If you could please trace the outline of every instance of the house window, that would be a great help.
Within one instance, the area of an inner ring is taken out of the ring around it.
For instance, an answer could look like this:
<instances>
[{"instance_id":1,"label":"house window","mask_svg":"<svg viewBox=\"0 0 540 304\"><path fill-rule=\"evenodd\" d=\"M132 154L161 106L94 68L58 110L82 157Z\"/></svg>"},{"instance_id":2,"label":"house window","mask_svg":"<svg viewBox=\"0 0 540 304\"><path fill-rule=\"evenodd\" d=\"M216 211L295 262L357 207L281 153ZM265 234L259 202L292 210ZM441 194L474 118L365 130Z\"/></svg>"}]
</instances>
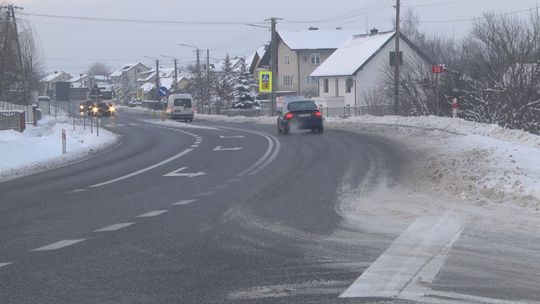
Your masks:
<instances>
[{"instance_id":1,"label":"house window","mask_svg":"<svg viewBox=\"0 0 540 304\"><path fill-rule=\"evenodd\" d=\"M335 96L338 97L339 95L339 80L337 77L335 80Z\"/></svg>"},{"instance_id":2,"label":"house window","mask_svg":"<svg viewBox=\"0 0 540 304\"><path fill-rule=\"evenodd\" d=\"M285 57L285 65L289 65L290 63L290 57L291 56L287 55Z\"/></svg>"},{"instance_id":3,"label":"house window","mask_svg":"<svg viewBox=\"0 0 540 304\"><path fill-rule=\"evenodd\" d=\"M347 93L351 93L353 85L353 80L352 78L348 78L346 81L346 88L345 92Z\"/></svg>"},{"instance_id":4,"label":"house window","mask_svg":"<svg viewBox=\"0 0 540 304\"><path fill-rule=\"evenodd\" d=\"M320 54L318 53L312 53L311 56L310 63L313 65L319 65L321 62Z\"/></svg>"},{"instance_id":5,"label":"house window","mask_svg":"<svg viewBox=\"0 0 540 304\"><path fill-rule=\"evenodd\" d=\"M392 51L390 53L390 66L394 66L395 58L395 53L396 52ZM401 50L398 55L399 64L400 66L403 65L403 53Z\"/></svg>"},{"instance_id":6,"label":"house window","mask_svg":"<svg viewBox=\"0 0 540 304\"><path fill-rule=\"evenodd\" d=\"M329 79L324 79L323 84L323 91L324 93L328 93L329 89Z\"/></svg>"},{"instance_id":7,"label":"house window","mask_svg":"<svg viewBox=\"0 0 540 304\"><path fill-rule=\"evenodd\" d=\"M291 75L287 75L283 77L283 84L287 86L292 86L293 84L293 76Z\"/></svg>"},{"instance_id":8,"label":"house window","mask_svg":"<svg viewBox=\"0 0 540 304\"><path fill-rule=\"evenodd\" d=\"M316 82L312 77L308 75L307 77L306 75L306 84L308 85L312 85L316 84Z\"/></svg>"}]
</instances>

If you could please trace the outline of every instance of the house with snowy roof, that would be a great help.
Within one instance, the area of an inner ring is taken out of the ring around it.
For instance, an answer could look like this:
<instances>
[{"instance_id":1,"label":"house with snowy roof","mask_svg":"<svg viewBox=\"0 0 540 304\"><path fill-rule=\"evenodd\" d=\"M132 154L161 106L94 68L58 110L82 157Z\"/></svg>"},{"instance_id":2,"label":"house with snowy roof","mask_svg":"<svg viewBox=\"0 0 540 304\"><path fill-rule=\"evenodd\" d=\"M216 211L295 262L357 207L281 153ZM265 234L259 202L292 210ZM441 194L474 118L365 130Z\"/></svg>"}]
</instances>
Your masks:
<instances>
[{"instance_id":1,"label":"house with snowy roof","mask_svg":"<svg viewBox=\"0 0 540 304\"><path fill-rule=\"evenodd\" d=\"M49 74L41 79L39 86L40 87L39 91L39 95L46 96L54 97L54 92L56 88L55 83L60 82L68 82L74 77L66 72L60 71L55 71Z\"/></svg>"},{"instance_id":2,"label":"house with snowy roof","mask_svg":"<svg viewBox=\"0 0 540 304\"><path fill-rule=\"evenodd\" d=\"M122 95L126 88L128 91L128 95L136 96L136 89L138 86L137 80L141 74L150 70L150 68L139 62L126 64L121 67L117 70L110 74L109 77L117 93L120 98L126 99L130 96L124 96Z\"/></svg>"},{"instance_id":3,"label":"house with snowy roof","mask_svg":"<svg viewBox=\"0 0 540 304\"><path fill-rule=\"evenodd\" d=\"M342 29L322 30L315 28L310 28L310 30L298 31L278 31L277 35L278 43L277 59L278 63L277 71L274 71L273 78L277 85L277 93L281 95L295 95L316 96L318 91L318 83L311 78L311 73L317 68L341 45L349 38L355 34L359 34L361 30L346 30Z\"/></svg>"},{"instance_id":4,"label":"house with snowy roof","mask_svg":"<svg viewBox=\"0 0 540 304\"><path fill-rule=\"evenodd\" d=\"M316 69L310 75L317 80L319 93L319 97L315 98L317 104L330 108L347 106L356 107L369 106L365 97L371 93L381 89L385 82L388 73L393 71L395 58L395 31L383 32L372 30L370 34L356 35L352 36L344 43ZM420 59L428 65L430 60L411 41L401 34L400 39L400 65L407 61Z\"/></svg>"}]
</instances>

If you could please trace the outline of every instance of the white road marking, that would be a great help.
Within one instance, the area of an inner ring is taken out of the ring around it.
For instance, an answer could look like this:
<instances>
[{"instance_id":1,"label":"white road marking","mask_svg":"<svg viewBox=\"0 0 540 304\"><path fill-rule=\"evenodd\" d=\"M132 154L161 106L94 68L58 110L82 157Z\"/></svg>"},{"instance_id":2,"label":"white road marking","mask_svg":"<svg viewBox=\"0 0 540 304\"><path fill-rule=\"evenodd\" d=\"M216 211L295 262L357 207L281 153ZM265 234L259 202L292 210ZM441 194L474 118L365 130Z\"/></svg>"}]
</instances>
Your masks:
<instances>
[{"instance_id":1,"label":"white road marking","mask_svg":"<svg viewBox=\"0 0 540 304\"><path fill-rule=\"evenodd\" d=\"M119 127L123 127L127 125L123 124L120 124L122 123L116 125Z\"/></svg>"},{"instance_id":2,"label":"white road marking","mask_svg":"<svg viewBox=\"0 0 540 304\"><path fill-rule=\"evenodd\" d=\"M219 137L223 139L239 138L243 138L245 137L241 135L231 136L224 136L220 135Z\"/></svg>"},{"instance_id":3,"label":"white road marking","mask_svg":"<svg viewBox=\"0 0 540 304\"><path fill-rule=\"evenodd\" d=\"M219 185L213 188L217 190L221 189L224 189L230 187L230 185L224 184L223 185Z\"/></svg>"},{"instance_id":4,"label":"white road marking","mask_svg":"<svg viewBox=\"0 0 540 304\"><path fill-rule=\"evenodd\" d=\"M86 191L89 189L76 189L69 192L70 193L77 193Z\"/></svg>"},{"instance_id":5,"label":"white road marking","mask_svg":"<svg viewBox=\"0 0 540 304\"><path fill-rule=\"evenodd\" d=\"M234 183L239 182L243 179L239 178L234 178L227 181L229 183Z\"/></svg>"},{"instance_id":6,"label":"white road marking","mask_svg":"<svg viewBox=\"0 0 540 304\"><path fill-rule=\"evenodd\" d=\"M392 298L401 297L408 298L421 295L416 285L421 278L423 285L425 280L433 280L443 265L451 246L459 237L463 229L463 224L460 220L444 217L421 217L416 220L402 233L380 257L364 271L360 277L344 292L338 297L343 298ZM438 259L439 263L431 264L432 261ZM440 254L445 255L442 264ZM425 278L423 273L427 274Z\"/></svg>"},{"instance_id":7,"label":"white road marking","mask_svg":"<svg viewBox=\"0 0 540 304\"><path fill-rule=\"evenodd\" d=\"M53 243L36 249L30 250L33 251L40 251L55 250L63 248L69 246L85 241L85 239L77 239L73 240L64 240Z\"/></svg>"},{"instance_id":8,"label":"white road marking","mask_svg":"<svg viewBox=\"0 0 540 304\"><path fill-rule=\"evenodd\" d=\"M127 125L132 126L138 126L138 124L136 123L130 123Z\"/></svg>"},{"instance_id":9,"label":"white road marking","mask_svg":"<svg viewBox=\"0 0 540 304\"><path fill-rule=\"evenodd\" d=\"M221 147L223 146L218 146L214 148L213 151L235 151L243 149L242 147L226 148Z\"/></svg>"},{"instance_id":10,"label":"white road marking","mask_svg":"<svg viewBox=\"0 0 540 304\"><path fill-rule=\"evenodd\" d=\"M0 267L6 266L12 264L12 262L8 262L4 263L0 263Z\"/></svg>"},{"instance_id":11,"label":"white road marking","mask_svg":"<svg viewBox=\"0 0 540 304\"><path fill-rule=\"evenodd\" d=\"M122 229L132 225L136 223L130 222L132 223L120 223L111 225L94 231L95 232L110 232Z\"/></svg>"},{"instance_id":12,"label":"white road marking","mask_svg":"<svg viewBox=\"0 0 540 304\"><path fill-rule=\"evenodd\" d=\"M199 147L199 145L192 145L191 148L195 148Z\"/></svg>"},{"instance_id":13,"label":"white road marking","mask_svg":"<svg viewBox=\"0 0 540 304\"><path fill-rule=\"evenodd\" d=\"M170 162L187 154L192 151L194 150L192 149L186 149L180 153L169 158L158 163L140 170L131 173L105 182L92 185L89 187L98 187L106 185L113 183L132 177L143 173L158 167Z\"/></svg>"},{"instance_id":14,"label":"white road marking","mask_svg":"<svg viewBox=\"0 0 540 304\"><path fill-rule=\"evenodd\" d=\"M255 175L266 167L278 156L280 149L280 143L278 139L273 136L264 134L265 133L257 132L253 131L241 130L242 131L255 134L264 137L268 142L268 146L267 150L263 156L254 164L250 167L237 175L238 176L251 175ZM275 144L275 149L273 148Z\"/></svg>"},{"instance_id":15,"label":"white road marking","mask_svg":"<svg viewBox=\"0 0 540 304\"><path fill-rule=\"evenodd\" d=\"M110 124L105 124L107 125L104 125L104 127L110 127L108 128L113 127L115 126Z\"/></svg>"},{"instance_id":16,"label":"white road marking","mask_svg":"<svg viewBox=\"0 0 540 304\"><path fill-rule=\"evenodd\" d=\"M193 199L189 200L182 200L172 204L172 205L176 206L187 205L197 201L197 199Z\"/></svg>"},{"instance_id":17,"label":"white road marking","mask_svg":"<svg viewBox=\"0 0 540 304\"><path fill-rule=\"evenodd\" d=\"M206 192L201 193L197 195L194 196L199 197L210 196L216 193L216 191L208 191Z\"/></svg>"},{"instance_id":18,"label":"white road marking","mask_svg":"<svg viewBox=\"0 0 540 304\"><path fill-rule=\"evenodd\" d=\"M165 213L169 211L170 210L154 210L156 211L147 212L149 213L142 214L136 217L144 218L145 217L154 217Z\"/></svg>"},{"instance_id":19,"label":"white road marking","mask_svg":"<svg viewBox=\"0 0 540 304\"><path fill-rule=\"evenodd\" d=\"M206 174L205 173L200 171L195 173L181 173L179 172L183 171L189 167L183 167L176 170L164 175L164 176L169 177L189 177L189 178L201 176Z\"/></svg>"}]
</instances>

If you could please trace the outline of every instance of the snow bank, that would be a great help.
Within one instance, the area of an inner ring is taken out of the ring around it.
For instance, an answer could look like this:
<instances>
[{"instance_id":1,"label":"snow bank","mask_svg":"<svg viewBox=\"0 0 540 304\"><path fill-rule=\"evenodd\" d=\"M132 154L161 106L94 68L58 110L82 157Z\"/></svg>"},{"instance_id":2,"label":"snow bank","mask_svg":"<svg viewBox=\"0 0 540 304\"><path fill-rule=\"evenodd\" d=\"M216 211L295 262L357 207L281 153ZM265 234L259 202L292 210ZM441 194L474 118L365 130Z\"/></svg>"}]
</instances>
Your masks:
<instances>
[{"instance_id":1,"label":"snow bank","mask_svg":"<svg viewBox=\"0 0 540 304\"><path fill-rule=\"evenodd\" d=\"M382 117L363 116L344 119L338 118L327 118L327 127L350 129L363 132L371 132L386 136L404 145L408 151L410 168L417 179L413 181L409 180L409 184L415 183L416 188L434 192L446 191L463 201L472 202L476 205L483 205L491 203L532 208L536 211L540 210L540 136L517 130L510 130L497 126L466 121L461 119L443 118L433 116L425 117L406 117L388 116Z\"/></svg>"},{"instance_id":2,"label":"snow bank","mask_svg":"<svg viewBox=\"0 0 540 304\"><path fill-rule=\"evenodd\" d=\"M9 130L0 131L0 180L5 180L51 168L62 166L69 162L84 158L90 154L115 143L118 139L116 135L104 129L100 128L100 136L96 137L95 129L92 135L88 126L84 131L82 126L75 125L77 130L73 131L73 126L68 117L60 116L55 121L54 117L46 116L36 126L28 125L25 131L21 133L15 131ZM66 141L67 154L62 155L61 139L62 129L66 130L67 143Z\"/></svg>"}]
</instances>

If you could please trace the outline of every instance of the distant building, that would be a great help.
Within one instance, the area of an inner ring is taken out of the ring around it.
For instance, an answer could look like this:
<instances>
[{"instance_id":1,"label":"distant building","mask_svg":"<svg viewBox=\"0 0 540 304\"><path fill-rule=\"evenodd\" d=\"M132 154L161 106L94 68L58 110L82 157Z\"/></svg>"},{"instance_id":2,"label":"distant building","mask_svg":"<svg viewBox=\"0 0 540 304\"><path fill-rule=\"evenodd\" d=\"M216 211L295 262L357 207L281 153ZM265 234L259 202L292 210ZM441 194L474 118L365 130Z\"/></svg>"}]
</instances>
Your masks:
<instances>
[{"instance_id":1,"label":"distant building","mask_svg":"<svg viewBox=\"0 0 540 304\"><path fill-rule=\"evenodd\" d=\"M74 77L69 74L62 71L56 71L44 77L40 80L39 89L39 96L49 96L53 100L55 96L55 83L60 82L69 82Z\"/></svg>"},{"instance_id":2,"label":"distant building","mask_svg":"<svg viewBox=\"0 0 540 304\"><path fill-rule=\"evenodd\" d=\"M110 74L109 76L116 92L117 97L126 101L132 98L136 97L138 85L137 79L139 78L141 74L146 72L151 69L139 62L134 63L126 64L119 69Z\"/></svg>"}]
</instances>

